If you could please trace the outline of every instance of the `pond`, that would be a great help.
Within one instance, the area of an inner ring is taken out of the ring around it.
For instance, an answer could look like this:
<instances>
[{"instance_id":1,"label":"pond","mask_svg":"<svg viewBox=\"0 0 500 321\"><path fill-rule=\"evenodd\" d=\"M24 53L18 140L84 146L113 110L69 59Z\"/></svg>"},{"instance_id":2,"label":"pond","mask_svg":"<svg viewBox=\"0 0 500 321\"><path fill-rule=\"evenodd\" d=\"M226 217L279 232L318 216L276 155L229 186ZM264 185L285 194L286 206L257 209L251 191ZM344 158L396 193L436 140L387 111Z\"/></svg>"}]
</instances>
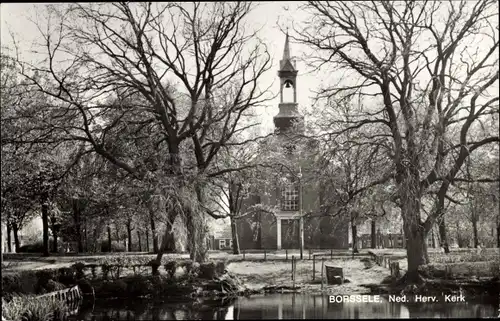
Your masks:
<instances>
[{"instance_id":1,"label":"pond","mask_svg":"<svg viewBox=\"0 0 500 321\"><path fill-rule=\"evenodd\" d=\"M466 302L444 302L444 297L438 297L438 302L432 303L412 303L390 302L387 296L379 297L380 302L375 302L375 296L369 296L369 302L351 302L331 303L328 295L288 294L272 294L243 297L229 301L165 302L158 302L154 303L149 300L136 300L129 302L121 300L109 300L94 302L86 302L79 308L77 314L69 318L73 320L178 320L201 319L209 320L264 319L334 319L391 318L481 318L498 316L498 298L487 297L477 298L466 298Z\"/></svg>"}]
</instances>

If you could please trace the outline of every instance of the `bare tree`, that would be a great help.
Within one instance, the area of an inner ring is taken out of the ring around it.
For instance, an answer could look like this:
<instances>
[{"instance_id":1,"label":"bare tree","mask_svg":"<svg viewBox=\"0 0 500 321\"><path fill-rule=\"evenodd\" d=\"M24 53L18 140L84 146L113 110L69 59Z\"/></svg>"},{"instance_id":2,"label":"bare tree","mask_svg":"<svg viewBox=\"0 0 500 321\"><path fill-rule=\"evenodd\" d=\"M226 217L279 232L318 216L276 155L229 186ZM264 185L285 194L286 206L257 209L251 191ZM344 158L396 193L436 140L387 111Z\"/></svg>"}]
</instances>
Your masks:
<instances>
[{"instance_id":1,"label":"bare tree","mask_svg":"<svg viewBox=\"0 0 500 321\"><path fill-rule=\"evenodd\" d=\"M309 2L304 7L311 15L302 28L296 28L294 39L311 47L313 51L311 62L315 67L347 72L349 76L320 90L319 97L329 100L333 109L337 105L334 100L358 98L358 102L351 111L352 118L348 121L336 119L329 135L334 138L346 132L360 132L367 128L377 128L369 140L380 145L380 152L386 154L392 165L392 171L386 174L387 180L394 179L397 190L397 201L401 209L405 236L407 240L408 270L404 280L412 282L421 282L417 267L428 262L425 238L435 222L444 214L444 204L450 185L462 175L461 170L469 155L485 145L498 142L497 125L493 124L483 131L480 124L498 114L498 93L491 88L498 83L498 14L496 1L483 0L475 2L404 1L400 2ZM431 187L437 190L434 209L424 220L421 215L421 199ZM381 135L387 137L385 142L377 143Z\"/></svg>"},{"instance_id":2,"label":"bare tree","mask_svg":"<svg viewBox=\"0 0 500 321\"><path fill-rule=\"evenodd\" d=\"M194 199L203 202L202 187L194 177L219 175L209 170L211 162L230 137L242 130L237 125L242 113L266 100L266 91L259 88L258 81L271 64L265 46L257 39L255 31L247 32L244 20L253 7L251 3L126 3L75 4L59 7L47 6L46 25L38 24L45 60L35 63L23 63L23 74L30 82L31 87L50 97L54 114L51 120L47 119L45 126L48 130L59 132L65 139L87 142L90 149L106 159L136 180L146 181L162 189L154 188L152 194L158 192L170 201L170 219L180 212L185 213L189 231L202 230L197 221L203 217L190 202ZM145 159L131 149L124 155L115 152L110 144L118 133L115 129L125 125L139 127L137 138L143 128L154 128L154 135L147 138L150 143L166 150L161 167L161 174L152 172L145 164ZM191 235L191 256L197 260L204 260L204 235ZM182 159L183 144L193 144L187 159ZM183 163L195 159L195 168L186 168ZM193 193L186 191L195 187Z\"/></svg>"}]
</instances>

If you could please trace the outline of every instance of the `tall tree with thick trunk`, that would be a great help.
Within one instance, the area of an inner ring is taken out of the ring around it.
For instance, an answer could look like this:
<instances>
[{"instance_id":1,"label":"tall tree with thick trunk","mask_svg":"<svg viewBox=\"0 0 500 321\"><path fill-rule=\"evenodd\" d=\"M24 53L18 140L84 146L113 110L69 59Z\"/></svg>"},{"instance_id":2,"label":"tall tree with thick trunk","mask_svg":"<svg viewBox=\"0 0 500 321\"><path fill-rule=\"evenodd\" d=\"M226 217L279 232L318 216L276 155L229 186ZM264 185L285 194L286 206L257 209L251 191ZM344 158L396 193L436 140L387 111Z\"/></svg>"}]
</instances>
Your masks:
<instances>
[{"instance_id":1,"label":"tall tree with thick trunk","mask_svg":"<svg viewBox=\"0 0 500 321\"><path fill-rule=\"evenodd\" d=\"M210 166L219 151L241 129L237 126L242 113L264 102L266 92L256 84L270 65L270 59L263 44L259 42L256 33L244 28L245 20L252 7L251 3L134 3L122 2L105 4L70 4L60 7L49 6L45 12L53 19L46 19L47 25L39 26L41 45L47 58L38 64L23 63L23 74L32 88L50 98L59 116L47 121L47 129L59 132L65 140L86 141L88 149L98 154L127 174L130 180L140 181L146 186L145 190L158 190L179 213L187 216L184 220L187 224L202 221L206 211L192 203L194 194L198 203L203 202L202 194L195 186L200 178L219 175ZM45 82L39 81L31 72L47 77ZM134 135L122 135L123 128ZM218 99L223 95L229 99ZM112 144L119 141L124 144Z\"/></svg>"},{"instance_id":2,"label":"tall tree with thick trunk","mask_svg":"<svg viewBox=\"0 0 500 321\"><path fill-rule=\"evenodd\" d=\"M312 50L310 61L314 66L348 72L350 76L331 80L335 85L322 87L318 98L324 98L333 112L340 102L351 101L351 119L333 118L329 137L335 138L346 132L362 132L368 128L374 133L363 137L367 147L377 148L390 159L392 171L387 174L387 179L393 180L396 186L395 200L400 207L407 247L408 270L405 279L411 282L421 282L417 268L428 261L426 236L436 221L444 214L441 210L452 183L462 176L461 170L469 155L489 144L498 144L498 125L494 124L481 131L480 123L498 114L498 92L491 89L498 84L498 13L496 1L483 0L475 2L462 1L444 3L439 1L365 2L328 2L310 1L303 7L310 15L292 37L298 42L309 45ZM430 190L436 191L434 211L426 217L422 217L422 199Z\"/></svg>"}]
</instances>

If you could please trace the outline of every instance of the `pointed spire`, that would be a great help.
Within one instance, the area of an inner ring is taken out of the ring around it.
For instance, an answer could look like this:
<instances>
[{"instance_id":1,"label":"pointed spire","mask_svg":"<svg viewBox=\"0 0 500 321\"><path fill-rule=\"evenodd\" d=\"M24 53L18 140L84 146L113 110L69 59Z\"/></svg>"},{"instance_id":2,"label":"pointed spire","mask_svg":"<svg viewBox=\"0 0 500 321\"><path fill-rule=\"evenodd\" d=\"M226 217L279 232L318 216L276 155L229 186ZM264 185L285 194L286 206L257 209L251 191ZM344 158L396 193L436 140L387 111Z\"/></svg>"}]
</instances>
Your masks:
<instances>
[{"instance_id":1,"label":"pointed spire","mask_svg":"<svg viewBox=\"0 0 500 321\"><path fill-rule=\"evenodd\" d=\"M284 49L282 61L290 60L290 54L289 41L288 28L287 28L285 44Z\"/></svg>"},{"instance_id":2,"label":"pointed spire","mask_svg":"<svg viewBox=\"0 0 500 321\"><path fill-rule=\"evenodd\" d=\"M284 47L283 56L281 60L280 61L280 70L283 71L296 71L295 68L295 63L293 59L292 61L290 50L289 37L288 30L287 28L286 35L285 43Z\"/></svg>"}]
</instances>

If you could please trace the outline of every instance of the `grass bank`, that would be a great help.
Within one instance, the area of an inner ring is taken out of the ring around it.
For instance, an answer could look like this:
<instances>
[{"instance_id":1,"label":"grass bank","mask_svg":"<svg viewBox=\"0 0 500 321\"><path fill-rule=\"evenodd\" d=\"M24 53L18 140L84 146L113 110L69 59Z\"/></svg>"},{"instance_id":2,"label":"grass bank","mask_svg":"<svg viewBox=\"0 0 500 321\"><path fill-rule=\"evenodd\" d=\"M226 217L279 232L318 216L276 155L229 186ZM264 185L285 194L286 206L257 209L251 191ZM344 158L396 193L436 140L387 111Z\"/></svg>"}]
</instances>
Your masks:
<instances>
[{"instance_id":1,"label":"grass bank","mask_svg":"<svg viewBox=\"0 0 500 321\"><path fill-rule=\"evenodd\" d=\"M14 297L9 300L2 298L2 316L3 320L8 320L39 321L53 321L64 320L69 312L70 312L69 307L66 303L55 299L46 297L40 298L30 295L20 295Z\"/></svg>"},{"instance_id":2,"label":"grass bank","mask_svg":"<svg viewBox=\"0 0 500 321\"><path fill-rule=\"evenodd\" d=\"M281 290L286 291L294 286L298 287L297 292L340 294L365 294L370 292L366 285L373 284L379 284L390 274L388 269L371 264L367 264L360 259L354 259L346 258L342 259L325 260L325 264L343 268L345 278L347 282L341 285L328 285L326 281L326 273L323 277L323 287L321 283L321 261L317 261L313 270L313 262L308 260L297 261L296 268L295 283L292 279L292 275L291 262L276 261L254 262L233 262L229 263L227 270L239 278L249 289L259 291L271 291L280 292Z\"/></svg>"}]
</instances>

